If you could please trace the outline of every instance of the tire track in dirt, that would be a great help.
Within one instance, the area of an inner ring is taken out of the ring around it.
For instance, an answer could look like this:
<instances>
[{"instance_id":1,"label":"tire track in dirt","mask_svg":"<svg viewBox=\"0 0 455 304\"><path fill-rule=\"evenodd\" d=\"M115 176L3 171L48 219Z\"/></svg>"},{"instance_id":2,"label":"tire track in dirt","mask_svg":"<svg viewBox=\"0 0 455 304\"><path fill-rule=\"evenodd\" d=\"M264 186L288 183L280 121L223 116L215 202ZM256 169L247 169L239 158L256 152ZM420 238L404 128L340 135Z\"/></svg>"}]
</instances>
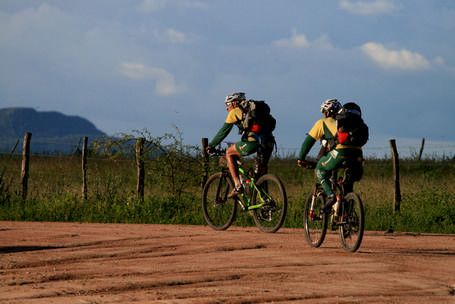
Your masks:
<instances>
[{"instance_id":1,"label":"tire track in dirt","mask_svg":"<svg viewBox=\"0 0 455 304\"><path fill-rule=\"evenodd\" d=\"M329 234L327 241L320 250L309 248L304 242L302 231L297 229L283 229L275 234L260 233L256 229L233 227L222 233L200 226L151 225L111 225L93 224L0 222L0 303L165 303L260 303L267 302L300 303L333 303L348 302L371 303L455 303L455 277L450 269L455 269L455 236L421 236L397 235L393 236L367 232L361 250L354 255L340 250L336 234Z\"/></svg>"}]
</instances>

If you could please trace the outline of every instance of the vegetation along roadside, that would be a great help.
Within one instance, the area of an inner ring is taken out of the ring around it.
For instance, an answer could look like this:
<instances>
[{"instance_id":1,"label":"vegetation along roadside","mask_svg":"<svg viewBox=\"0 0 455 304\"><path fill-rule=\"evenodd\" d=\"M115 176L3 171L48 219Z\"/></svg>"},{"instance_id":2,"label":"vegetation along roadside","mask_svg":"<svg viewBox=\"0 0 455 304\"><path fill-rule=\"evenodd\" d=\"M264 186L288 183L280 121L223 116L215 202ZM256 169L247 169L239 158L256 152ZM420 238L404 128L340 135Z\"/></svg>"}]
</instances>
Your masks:
<instances>
[{"instance_id":1,"label":"vegetation along roadside","mask_svg":"<svg viewBox=\"0 0 455 304\"><path fill-rule=\"evenodd\" d=\"M140 136L146 138L144 158L145 169L144 198L138 197L136 191L137 176L133 140L139 136L127 136L116 141L108 140L93 143L90 147L87 165L87 200L81 196L81 166L80 155L31 155L27 198L23 201L20 177L21 167L21 155L0 155L0 220L100 222L109 223L140 223L205 224L201 209L201 184L204 173L203 161L199 147L184 145L180 135L168 134L155 138L146 132L140 132ZM455 159L400 160L401 208L399 212L394 211L394 186L392 161L388 159L366 159L364 177L354 188L361 194L365 205L367 230L389 230L422 233L455 233ZM269 170L282 178L288 195L289 208L284 227L301 228L303 223L303 207L304 201L314 181L313 172L297 167L294 156L275 157L270 161ZM248 215L239 213L234 225L248 226L254 224ZM218 159L210 159L209 168L210 173L218 170Z\"/></svg>"}]
</instances>

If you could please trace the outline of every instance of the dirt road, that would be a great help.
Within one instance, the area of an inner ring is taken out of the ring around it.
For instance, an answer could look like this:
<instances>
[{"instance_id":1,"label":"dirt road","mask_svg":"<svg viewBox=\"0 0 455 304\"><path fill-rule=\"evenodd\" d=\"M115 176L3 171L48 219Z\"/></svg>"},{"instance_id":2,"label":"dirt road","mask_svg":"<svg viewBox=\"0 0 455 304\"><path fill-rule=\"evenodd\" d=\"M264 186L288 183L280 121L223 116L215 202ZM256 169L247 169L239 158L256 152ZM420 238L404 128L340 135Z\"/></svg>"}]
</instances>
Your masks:
<instances>
[{"instance_id":1,"label":"dirt road","mask_svg":"<svg viewBox=\"0 0 455 304\"><path fill-rule=\"evenodd\" d=\"M232 227L223 233L201 226L93 224L17 222L0 222L0 303L260 303L264 302L305 303L455 303L455 235L385 235L381 232L367 232L359 252L354 254L346 253L339 247L337 234L330 234L321 249L310 249L306 244L301 229L283 229L275 234L260 233L256 228Z\"/></svg>"}]
</instances>

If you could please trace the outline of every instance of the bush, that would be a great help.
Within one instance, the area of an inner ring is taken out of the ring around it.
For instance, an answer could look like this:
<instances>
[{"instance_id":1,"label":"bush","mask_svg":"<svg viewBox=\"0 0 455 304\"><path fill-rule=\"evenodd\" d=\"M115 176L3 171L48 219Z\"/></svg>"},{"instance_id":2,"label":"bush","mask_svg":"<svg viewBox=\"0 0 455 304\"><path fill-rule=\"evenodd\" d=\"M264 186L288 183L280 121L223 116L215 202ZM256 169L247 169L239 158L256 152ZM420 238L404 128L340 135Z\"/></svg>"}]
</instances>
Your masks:
<instances>
[{"instance_id":1,"label":"bush","mask_svg":"<svg viewBox=\"0 0 455 304\"><path fill-rule=\"evenodd\" d=\"M95 143L91 150L91 156L88 161L88 200L81 199L81 170L79 157L69 156L32 156L31 161L28 198L24 203L21 198L20 173L20 157L0 156L0 168L4 168L0 173L0 220L74 221L92 222L195 224L205 224L201 209L201 178L203 174L202 161L198 147L183 145L181 133L153 137L145 130L135 136L126 135L118 139ZM354 188L360 193L366 209L366 230L384 230L392 228L396 231L450 233L455 233L455 160L444 159L419 161L405 160L400 163L402 200L400 213L393 213L393 182L391 160L368 159L365 163L365 171L362 179ZM268 171L279 176L285 184L289 205L285 227L302 228L304 202L315 182L313 171L295 166L295 159L272 158ZM147 173L145 179L145 196L143 202L136 195L136 164L133 147L137 136L146 138L144 159ZM246 226L255 225L250 215L239 210L235 225ZM218 160L212 158L209 168L210 174L219 170ZM244 162L248 167L251 158Z\"/></svg>"}]
</instances>

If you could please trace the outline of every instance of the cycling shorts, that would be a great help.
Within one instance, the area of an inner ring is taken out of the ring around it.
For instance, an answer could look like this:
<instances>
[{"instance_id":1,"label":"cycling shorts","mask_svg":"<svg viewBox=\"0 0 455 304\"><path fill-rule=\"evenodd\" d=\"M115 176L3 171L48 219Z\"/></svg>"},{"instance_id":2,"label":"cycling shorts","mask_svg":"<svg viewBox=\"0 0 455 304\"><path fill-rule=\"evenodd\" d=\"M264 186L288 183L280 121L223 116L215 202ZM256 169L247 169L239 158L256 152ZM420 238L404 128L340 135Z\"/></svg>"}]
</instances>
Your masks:
<instances>
[{"instance_id":1,"label":"cycling shorts","mask_svg":"<svg viewBox=\"0 0 455 304\"><path fill-rule=\"evenodd\" d=\"M254 141L240 141L236 143L235 142L236 151L242 156L246 156L252 154L256 152L258 147L258 142Z\"/></svg>"}]
</instances>

